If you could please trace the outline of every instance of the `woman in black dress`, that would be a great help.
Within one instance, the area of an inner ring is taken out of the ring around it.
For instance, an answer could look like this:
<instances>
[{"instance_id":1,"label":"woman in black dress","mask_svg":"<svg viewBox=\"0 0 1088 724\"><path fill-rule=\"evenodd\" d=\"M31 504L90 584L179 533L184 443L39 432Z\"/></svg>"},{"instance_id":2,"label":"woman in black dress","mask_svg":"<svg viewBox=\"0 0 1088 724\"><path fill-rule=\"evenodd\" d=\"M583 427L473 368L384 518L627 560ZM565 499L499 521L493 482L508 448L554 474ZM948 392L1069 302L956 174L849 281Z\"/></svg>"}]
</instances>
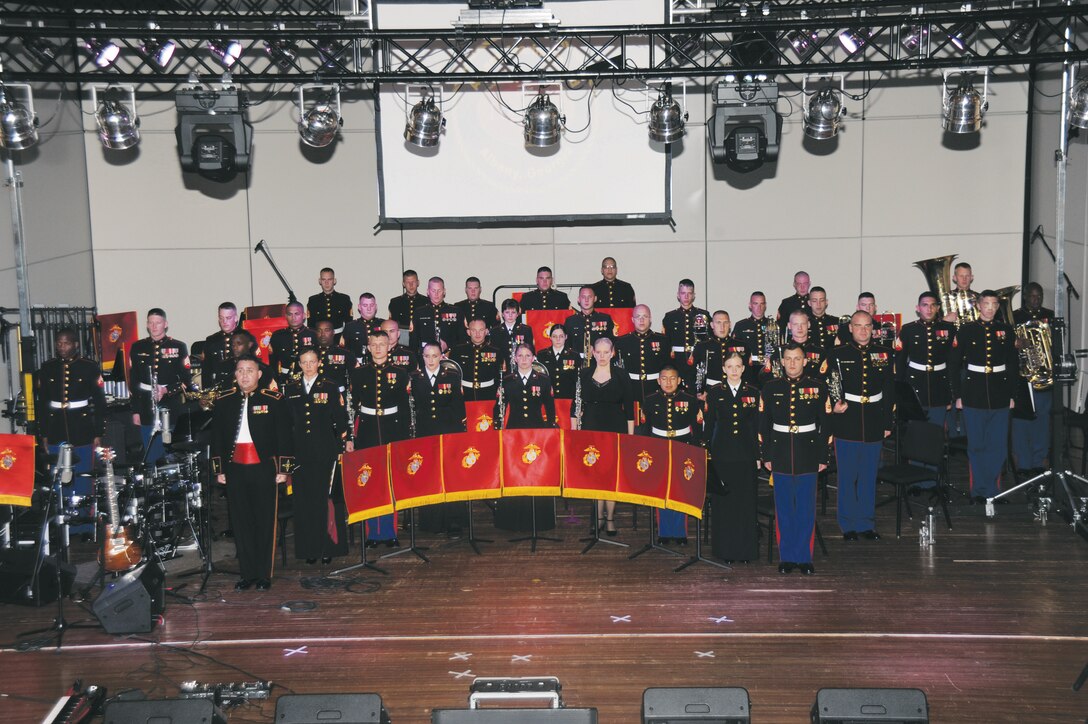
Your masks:
<instances>
[{"instance_id":1,"label":"woman in black dress","mask_svg":"<svg viewBox=\"0 0 1088 724\"><path fill-rule=\"evenodd\" d=\"M576 414L575 429L634 434L634 403L630 383L622 370L612 365L614 346L610 338L600 338L594 343L592 353L594 366L580 370L576 394ZM615 536L617 532L614 523L615 501L598 500L597 505L597 519L598 531L603 527L607 535Z\"/></svg>"},{"instance_id":2,"label":"woman in black dress","mask_svg":"<svg viewBox=\"0 0 1088 724\"><path fill-rule=\"evenodd\" d=\"M734 353L725 359L723 384L712 387L707 394L706 426L713 429L710 448L713 469L717 474L708 476L710 485L712 550L714 555L727 562L740 561L746 562L758 558L757 501L759 390L741 381L745 365L740 356Z\"/></svg>"}]
</instances>

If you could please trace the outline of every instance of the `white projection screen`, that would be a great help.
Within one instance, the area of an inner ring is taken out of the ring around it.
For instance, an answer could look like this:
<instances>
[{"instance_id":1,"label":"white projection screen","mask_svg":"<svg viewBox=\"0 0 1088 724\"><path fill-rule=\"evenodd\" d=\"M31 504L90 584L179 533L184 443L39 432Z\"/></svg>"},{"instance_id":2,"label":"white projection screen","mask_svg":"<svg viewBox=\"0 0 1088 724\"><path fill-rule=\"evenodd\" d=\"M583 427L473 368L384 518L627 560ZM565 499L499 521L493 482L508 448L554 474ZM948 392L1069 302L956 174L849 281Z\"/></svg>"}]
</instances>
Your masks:
<instances>
[{"instance_id":1,"label":"white projection screen","mask_svg":"<svg viewBox=\"0 0 1088 724\"><path fill-rule=\"evenodd\" d=\"M647 113L661 84L629 80L624 83L504 83L382 84L377 91L378 176L381 224L572 223L617 220L665 223L671 218L671 148L647 139ZM665 0L557 0L544 3L564 28L612 24L659 24L665 21ZM449 29L468 5L464 2L404 2L388 0L373 3L373 17L376 29ZM522 66L533 66L552 52L568 68L598 61L598 57L587 60L584 50L564 42L557 48L544 47L519 37L516 26L481 28L486 37L502 37L503 49ZM523 136L523 111L542 89L567 119L560 143L547 149L526 149ZM426 92L435 95L447 124L437 148L420 149L405 142L404 131L409 110ZM502 53L476 45L469 58L477 69L496 68ZM451 56L431 44L418 57L434 71L448 62ZM398 68L405 59L396 55L377 61L387 68ZM628 56L648 58L649 48L627 47Z\"/></svg>"}]
</instances>

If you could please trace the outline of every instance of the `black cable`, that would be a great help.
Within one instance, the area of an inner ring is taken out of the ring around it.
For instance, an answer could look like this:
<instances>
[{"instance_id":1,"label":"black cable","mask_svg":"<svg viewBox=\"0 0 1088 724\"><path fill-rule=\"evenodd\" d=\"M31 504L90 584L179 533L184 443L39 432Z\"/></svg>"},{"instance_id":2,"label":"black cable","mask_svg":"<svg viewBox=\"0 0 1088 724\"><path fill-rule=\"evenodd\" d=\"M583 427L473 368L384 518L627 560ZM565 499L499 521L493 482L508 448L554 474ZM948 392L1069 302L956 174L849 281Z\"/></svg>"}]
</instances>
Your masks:
<instances>
[{"instance_id":1,"label":"black cable","mask_svg":"<svg viewBox=\"0 0 1088 724\"><path fill-rule=\"evenodd\" d=\"M589 129L592 118L592 101L593 91L591 86L587 93L587 120L585 125L582 129L573 130L567 127L566 129L568 133L579 134L584 132Z\"/></svg>"}]
</instances>

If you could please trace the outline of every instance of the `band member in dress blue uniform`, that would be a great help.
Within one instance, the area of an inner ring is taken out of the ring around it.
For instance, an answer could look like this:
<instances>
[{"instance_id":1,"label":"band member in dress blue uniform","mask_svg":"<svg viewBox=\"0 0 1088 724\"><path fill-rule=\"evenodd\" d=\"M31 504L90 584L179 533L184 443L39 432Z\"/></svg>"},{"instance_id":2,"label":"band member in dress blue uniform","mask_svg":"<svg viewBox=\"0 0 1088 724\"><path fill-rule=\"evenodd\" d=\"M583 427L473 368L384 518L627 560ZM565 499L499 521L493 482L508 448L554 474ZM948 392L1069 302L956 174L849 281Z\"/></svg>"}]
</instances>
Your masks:
<instances>
[{"instance_id":1,"label":"band member in dress blue uniform","mask_svg":"<svg viewBox=\"0 0 1088 724\"><path fill-rule=\"evenodd\" d=\"M962 409L967 434L971 492L977 503L996 494L1000 489L1000 474L1008 455L1009 415L1015 403L1012 395L1018 376L1018 356L1014 344L1015 335L1009 326L995 318L999 308L999 302L995 292L986 289L979 297L979 320L963 324L957 332L949 358L949 372L957 409Z\"/></svg>"},{"instance_id":2,"label":"band member in dress blue uniform","mask_svg":"<svg viewBox=\"0 0 1088 724\"><path fill-rule=\"evenodd\" d=\"M971 305L977 310L980 294L971 288L974 279L973 272L971 265L965 262L959 262L954 266L952 276L952 293L966 295ZM971 320L961 320L955 310L945 310L944 320L959 325L958 323Z\"/></svg>"},{"instance_id":3,"label":"band member in dress blue uniform","mask_svg":"<svg viewBox=\"0 0 1088 724\"><path fill-rule=\"evenodd\" d=\"M565 310L570 308L570 301L567 294L559 290L553 288L553 276L552 271L548 266L543 266L538 269L536 280L536 288L523 294L520 305L523 312L538 310Z\"/></svg>"},{"instance_id":4,"label":"band member in dress blue uniform","mask_svg":"<svg viewBox=\"0 0 1088 724\"><path fill-rule=\"evenodd\" d=\"M782 354L784 376L767 380L761 390L760 439L764 467L773 473L776 520L780 559L779 572L786 574L798 567L804 575L815 573L812 561L815 524L817 475L827 467L829 447L831 443L830 425L831 405L826 384L818 377L803 374L807 363L802 345L792 342L787 344Z\"/></svg>"},{"instance_id":5,"label":"band member in dress blue uniform","mask_svg":"<svg viewBox=\"0 0 1088 724\"><path fill-rule=\"evenodd\" d=\"M466 431L466 409L461 377L455 370L441 365L442 351L436 342L428 342L422 350L423 369L413 374L410 393L414 407L414 437L422 437ZM462 527L468 524L468 508L465 502L450 502L429 505L424 507L419 517L421 529L428 532L443 532L452 537L460 534ZM476 325L483 326L483 320L476 320Z\"/></svg>"},{"instance_id":6,"label":"band member in dress blue uniform","mask_svg":"<svg viewBox=\"0 0 1088 724\"><path fill-rule=\"evenodd\" d=\"M319 320L315 330L317 346L313 349L318 354L320 375L325 379L333 383L342 395L347 389L349 371L358 366L356 359L344 346L336 344L336 335L332 326L334 322L330 320Z\"/></svg>"},{"instance_id":7,"label":"band member in dress blue uniform","mask_svg":"<svg viewBox=\"0 0 1088 724\"><path fill-rule=\"evenodd\" d=\"M840 318L827 313L828 302L826 290L819 286L813 286L809 292L808 304L811 328L811 335L815 342L826 349L832 348L837 342L837 337L840 327Z\"/></svg>"},{"instance_id":8,"label":"band member in dress blue uniform","mask_svg":"<svg viewBox=\"0 0 1088 724\"><path fill-rule=\"evenodd\" d=\"M281 386L299 375L298 357L302 350L316 345L316 332L305 325L305 309L300 302L290 302L285 307L287 327L274 331L270 339L272 367Z\"/></svg>"},{"instance_id":9,"label":"band member in dress blue uniform","mask_svg":"<svg viewBox=\"0 0 1088 724\"><path fill-rule=\"evenodd\" d=\"M875 500L876 476L884 439L891 434L895 413L894 390L894 357L890 348L872 344L872 316L860 311L853 314L850 322L851 342L835 347L828 358L829 373L840 375L843 399L834 404L832 419L838 479L838 521L845 540L854 541L860 535L868 540L878 540L880 536L875 529Z\"/></svg>"},{"instance_id":10,"label":"band member in dress blue uniform","mask_svg":"<svg viewBox=\"0 0 1088 724\"><path fill-rule=\"evenodd\" d=\"M806 375L816 376L826 381L826 376L828 369L825 363L828 351L811 338L810 333L811 318L809 313L804 310L795 310L790 316L787 332L789 337L788 341L783 343L771 359L767 359L763 369L760 374L763 381L774 375L773 362L775 357L780 358L788 342L797 342L802 348L806 361Z\"/></svg>"},{"instance_id":11,"label":"band member in dress blue uniform","mask_svg":"<svg viewBox=\"0 0 1088 724\"><path fill-rule=\"evenodd\" d=\"M602 279L591 286L596 296L596 306L602 309L625 308L633 308L636 304L636 298L634 289L630 284L617 278L618 268L615 258L607 257L602 260L601 270Z\"/></svg>"},{"instance_id":12,"label":"band member in dress blue uniform","mask_svg":"<svg viewBox=\"0 0 1088 724\"><path fill-rule=\"evenodd\" d=\"M648 397L640 412L640 418L649 436L666 438L694 444L701 444L703 433L703 421L702 404L694 395L679 389L680 375L674 366L666 365L659 374L659 392ZM658 526L659 542L664 544L676 539L682 546L687 544L687 516L680 512L664 509L658 509Z\"/></svg>"},{"instance_id":13,"label":"band member in dress blue uniform","mask_svg":"<svg viewBox=\"0 0 1088 724\"><path fill-rule=\"evenodd\" d=\"M664 335L652 330L652 314L648 305L640 304L633 309L632 316L634 331L620 337L616 342L616 350L623 362L623 369L627 374L631 384L635 403L640 406L645 403L646 398L659 390L658 380L660 371L669 363L670 354L668 340ZM641 418L636 413L636 421Z\"/></svg>"},{"instance_id":14,"label":"band member in dress blue uniform","mask_svg":"<svg viewBox=\"0 0 1088 724\"><path fill-rule=\"evenodd\" d=\"M498 309L494 303L481 297L482 289L480 278L471 276L466 279L465 288L466 298L454 304L461 313L466 325L474 320L479 319L485 321L485 328L489 328L499 322Z\"/></svg>"},{"instance_id":15,"label":"band member in dress blue uniform","mask_svg":"<svg viewBox=\"0 0 1088 724\"><path fill-rule=\"evenodd\" d=\"M278 484L287 482L295 467L292 449L290 412L278 391L258 389L260 371L254 358L242 358L235 363L235 387L218 399L213 410L212 443L212 471L220 485L225 483L240 575L236 590L243 590L255 585L258 590L268 590L271 584L275 554Z\"/></svg>"},{"instance_id":16,"label":"band member in dress blue uniform","mask_svg":"<svg viewBox=\"0 0 1088 724\"><path fill-rule=\"evenodd\" d=\"M418 351L398 342L401 335L399 324L394 319L387 319L382 322L380 331L386 334L389 341L388 354L388 359L390 363L403 368L410 372L414 372L420 367ZM369 347L363 361L370 361Z\"/></svg>"},{"instance_id":17,"label":"band member in dress blue uniform","mask_svg":"<svg viewBox=\"0 0 1088 724\"><path fill-rule=\"evenodd\" d=\"M325 266L319 273L319 284L322 290L320 293L310 296L306 304L309 327L314 328L318 321L328 320L333 323L334 332L339 336L344 330L344 326L352 319L352 303L349 295L335 291L336 279L334 269Z\"/></svg>"},{"instance_id":18,"label":"band member in dress blue uniform","mask_svg":"<svg viewBox=\"0 0 1088 724\"><path fill-rule=\"evenodd\" d=\"M746 362L744 378L745 382L760 387L760 373L766 361L765 356L767 348L766 334L767 326L776 322L766 316L767 303L765 294L761 291L754 291L750 296L748 307L751 315L736 323L733 332L734 336L746 342L749 346L751 356Z\"/></svg>"},{"instance_id":19,"label":"band member in dress blue uniform","mask_svg":"<svg viewBox=\"0 0 1088 724\"><path fill-rule=\"evenodd\" d=\"M1050 421L1052 406L1053 385L1049 385L1042 389L1030 388L1030 397L1034 410L1034 418L1013 416L1012 430L1013 452L1019 470L1037 470L1045 467L1050 444ZM1018 325L1033 321L1043 322L1053 325L1054 311L1042 306L1043 298L1043 288L1036 282L1030 282L1024 287L1022 307L1014 311L1014 322ZM1020 384L1026 387L1030 387L1030 382L1023 380Z\"/></svg>"},{"instance_id":20,"label":"band member in dress blue uniform","mask_svg":"<svg viewBox=\"0 0 1088 724\"><path fill-rule=\"evenodd\" d=\"M722 371L723 382L707 391L705 424L710 438L709 448L715 473L714 479L708 479L711 506L711 539L713 554L728 563L736 561L748 562L758 557L757 491L759 461L759 389L743 382L746 357L741 353L732 353L725 358Z\"/></svg>"},{"instance_id":21,"label":"band member in dress blue uniform","mask_svg":"<svg viewBox=\"0 0 1088 724\"><path fill-rule=\"evenodd\" d=\"M205 338L203 350L203 359L201 367L201 388L210 390L224 380L233 385L233 362L231 358L230 342L232 333L236 330L239 321L237 307L231 302L222 302L217 309L219 331Z\"/></svg>"},{"instance_id":22,"label":"band member in dress blue uniform","mask_svg":"<svg viewBox=\"0 0 1088 724\"><path fill-rule=\"evenodd\" d=\"M516 365L514 358L514 353L517 346L523 344L534 345L533 331L529 326L518 321L520 314L520 307L517 301L513 299L506 299L501 306L501 313L502 321L490 329L490 344L499 350L503 357L504 370L511 371Z\"/></svg>"},{"instance_id":23,"label":"band member in dress blue uniform","mask_svg":"<svg viewBox=\"0 0 1088 724\"><path fill-rule=\"evenodd\" d=\"M695 361L693 355L696 344L708 336L710 324L710 313L706 310L693 306L696 297L694 281L683 278L678 284L677 299L681 303L679 307L666 313L663 319L663 332L668 340L670 348L670 362L679 372L681 380L689 391L694 391L695 373Z\"/></svg>"},{"instance_id":24,"label":"band member in dress blue uniform","mask_svg":"<svg viewBox=\"0 0 1088 724\"><path fill-rule=\"evenodd\" d=\"M585 366L579 354L567 344L568 336L565 326L556 324L552 328L549 335L553 344L539 353L537 360L547 369L553 388L553 394L556 399L574 399L579 369Z\"/></svg>"},{"instance_id":25,"label":"band member in dress blue uniform","mask_svg":"<svg viewBox=\"0 0 1088 724\"><path fill-rule=\"evenodd\" d=\"M441 345L443 353L464 341L466 337L465 324L459 308L445 302L446 291L443 278L435 276L429 279L427 289L427 302L416 308L414 325L410 345L414 350L421 351L423 345L429 342L436 342Z\"/></svg>"},{"instance_id":26,"label":"band member in dress blue uniform","mask_svg":"<svg viewBox=\"0 0 1088 724\"><path fill-rule=\"evenodd\" d=\"M370 335L368 347L370 358L367 363L351 371L349 378L357 428L354 443L356 449L380 446L409 438L409 382L411 373L407 368L395 365L389 359L390 336L380 331ZM397 545L395 514L388 514L365 521L367 545L372 546L383 540L390 547Z\"/></svg>"},{"instance_id":27,"label":"band member in dress blue uniform","mask_svg":"<svg viewBox=\"0 0 1088 724\"><path fill-rule=\"evenodd\" d=\"M131 369L130 374L134 424L140 425L143 444L149 461L154 462L163 456L164 452L161 436L152 437L155 424L152 413L153 399L159 409L169 409L174 423L183 405L183 392L195 390L192 381L187 347L184 343L167 336L168 324L166 314L161 308L154 308L148 311L147 320L148 337L135 341L131 348Z\"/></svg>"},{"instance_id":28,"label":"band member in dress blue uniform","mask_svg":"<svg viewBox=\"0 0 1088 724\"><path fill-rule=\"evenodd\" d=\"M697 382L695 392L705 401L705 393L710 389L722 383L724 372L724 361L730 356L736 354L743 360L749 360L752 355L747 342L731 334L731 322L729 314L723 310L718 310L713 313L711 320L712 335L696 345L694 356L697 372L701 365L705 375L701 385Z\"/></svg>"},{"instance_id":29,"label":"band member in dress blue uniform","mask_svg":"<svg viewBox=\"0 0 1088 724\"><path fill-rule=\"evenodd\" d=\"M468 322L467 331L469 341L453 348L448 356L460 366L462 373L459 383L462 387L464 399L470 401L495 400L506 357L500 350L487 342L487 328L485 320L477 318Z\"/></svg>"},{"instance_id":30,"label":"band member in dress blue uniform","mask_svg":"<svg viewBox=\"0 0 1088 724\"><path fill-rule=\"evenodd\" d=\"M410 269L402 272L402 285L405 293L391 299L388 304L389 318L397 321L401 329L411 331L417 309L427 302L427 298L423 295L418 293L419 279L417 272Z\"/></svg>"},{"instance_id":31,"label":"band member in dress blue uniform","mask_svg":"<svg viewBox=\"0 0 1088 724\"><path fill-rule=\"evenodd\" d=\"M294 448L297 467L292 479L295 557L313 565L319 557L327 565L333 557L347 554L346 507L343 496L343 487L335 477L340 453L354 449L349 433L343 395L338 383L321 374L321 360L317 350L307 349L300 356L301 377L284 388L283 395L291 416ZM320 320L318 326L327 327L332 337L331 320ZM330 523L336 531L336 541L329 535Z\"/></svg>"},{"instance_id":32,"label":"band member in dress blue uniform","mask_svg":"<svg viewBox=\"0 0 1088 724\"><path fill-rule=\"evenodd\" d=\"M101 439L104 434L106 403L103 378L97 363L79 355L78 338L73 328L61 328L55 336L56 357L45 362L33 375L40 436L49 453L56 454L61 443L68 442L79 460L72 466L75 473L90 472L94 458L94 448L101 447Z\"/></svg>"},{"instance_id":33,"label":"band member in dress blue uniform","mask_svg":"<svg viewBox=\"0 0 1088 724\"><path fill-rule=\"evenodd\" d=\"M360 363L364 358L366 353L369 332L379 330L384 319L377 316L377 302L375 296L367 291L359 296L358 304L359 318L346 323L344 331L341 336L342 344Z\"/></svg>"},{"instance_id":34,"label":"band member in dress blue uniform","mask_svg":"<svg viewBox=\"0 0 1088 724\"><path fill-rule=\"evenodd\" d=\"M784 336L789 324L790 316L794 311L801 310L810 315L808 297L811 283L809 274L804 271L799 271L794 274L793 282L794 294L782 299L777 311L776 319Z\"/></svg>"},{"instance_id":35,"label":"band member in dress blue uniform","mask_svg":"<svg viewBox=\"0 0 1088 724\"><path fill-rule=\"evenodd\" d=\"M613 339L613 319L608 315L595 310L596 296L591 286L582 286L579 291L578 300L579 310L566 319L563 325L568 335L568 346L578 354L583 366L591 366L592 347L598 339L604 338Z\"/></svg>"},{"instance_id":36,"label":"band member in dress blue uniform","mask_svg":"<svg viewBox=\"0 0 1088 724\"><path fill-rule=\"evenodd\" d=\"M955 325L939 319L940 303L935 293L927 291L919 295L916 309L919 319L903 325L896 343L897 356L896 369L898 378L908 383L916 394L926 414L928 421L945 427L952 401L947 362L955 334Z\"/></svg>"}]
</instances>

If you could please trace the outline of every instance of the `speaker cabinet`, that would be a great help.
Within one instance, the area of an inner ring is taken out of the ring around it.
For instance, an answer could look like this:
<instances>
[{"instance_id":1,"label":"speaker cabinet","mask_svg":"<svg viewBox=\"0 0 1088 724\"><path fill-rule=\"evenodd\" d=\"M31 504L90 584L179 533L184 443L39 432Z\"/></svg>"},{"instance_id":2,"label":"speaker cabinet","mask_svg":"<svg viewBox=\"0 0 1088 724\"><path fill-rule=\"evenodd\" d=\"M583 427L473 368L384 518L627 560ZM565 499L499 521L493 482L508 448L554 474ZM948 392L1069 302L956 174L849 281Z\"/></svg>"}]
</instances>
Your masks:
<instances>
[{"instance_id":1,"label":"speaker cabinet","mask_svg":"<svg viewBox=\"0 0 1088 724\"><path fill-rule=\"evenodd\" d=\"M457 710L433 710L431 724L597 724L597 709L561 709L479 709Z\"/></svg>"},{"instance_id":2,"label":"speaker cabinet","mask_svg":"<svg viewBox=\"0 0 1088 724\"><path fill-rule=\"evenodd\" d=\"M277 700L275 718L276 724L326 724L331 721L340 724L389 724L390 721L378 694L370 693L355 693L353 694L325 694L283 695Z\"/></svg>"},{"instance_id":3,"label":"speaker cabinet","mask_svg":"<svg viewBox=\"0 0 1088 724\"><path fill-rule=\"evenodd\" d=\"M60 584L62 595L69 595L76 575L76 566L58 560L55 556L43 556L37 581L31 586L33 572L38 559L37 548L0 550L0 601L22 605L39 606L54 602L58 599L57 580L57 565L60 567Z\"/></svg>"},{"instance_id":4,"label":"speaker cabinet","mask_svg":"<svg viewBox=\"0 0 1088 724\"><path fill-rule=\"evenodd\" d=\"M705 724L750 724L750 701L748 691L743 688L662 687L645 689L643 697L642 724L676 724L694 722Z\"/></svg>"},{"instance_id":5,"label":"speaker cabinet","mask_svg":"<svg viewBox=\"0 0 1088 724\"><path fill-rule=\"evenodd\" d=\"M93 612L108 634L140 633L152 631L154 615L161 614L164 609L164 587L165 573L158 562L149 562L108 583L93 605Z\"/></svg>"},{"instance_id":6,"label":"speaker cabinet","mask_svg":"<svg viewBox=\"0 0 1088 724\"><path fill-rule=\"evenodd\" d=\"M115 701L108 703L105 708L103 724L226 724L226 718L210 699L172 699L171 700Z\"/></svg>"},{"instance_id":7,"label":"speaker cabinet","mask_svg":"<svg viewBox=\"0 0 1088 724\"><path fill-rule=\"evenodd\" d=\"M810 715L812 724L929 724L928 703L924 692L918 689L878 689L856 688L852 689L822 689L817 692L817 698Z\"/></svg>"}]
</instances>

